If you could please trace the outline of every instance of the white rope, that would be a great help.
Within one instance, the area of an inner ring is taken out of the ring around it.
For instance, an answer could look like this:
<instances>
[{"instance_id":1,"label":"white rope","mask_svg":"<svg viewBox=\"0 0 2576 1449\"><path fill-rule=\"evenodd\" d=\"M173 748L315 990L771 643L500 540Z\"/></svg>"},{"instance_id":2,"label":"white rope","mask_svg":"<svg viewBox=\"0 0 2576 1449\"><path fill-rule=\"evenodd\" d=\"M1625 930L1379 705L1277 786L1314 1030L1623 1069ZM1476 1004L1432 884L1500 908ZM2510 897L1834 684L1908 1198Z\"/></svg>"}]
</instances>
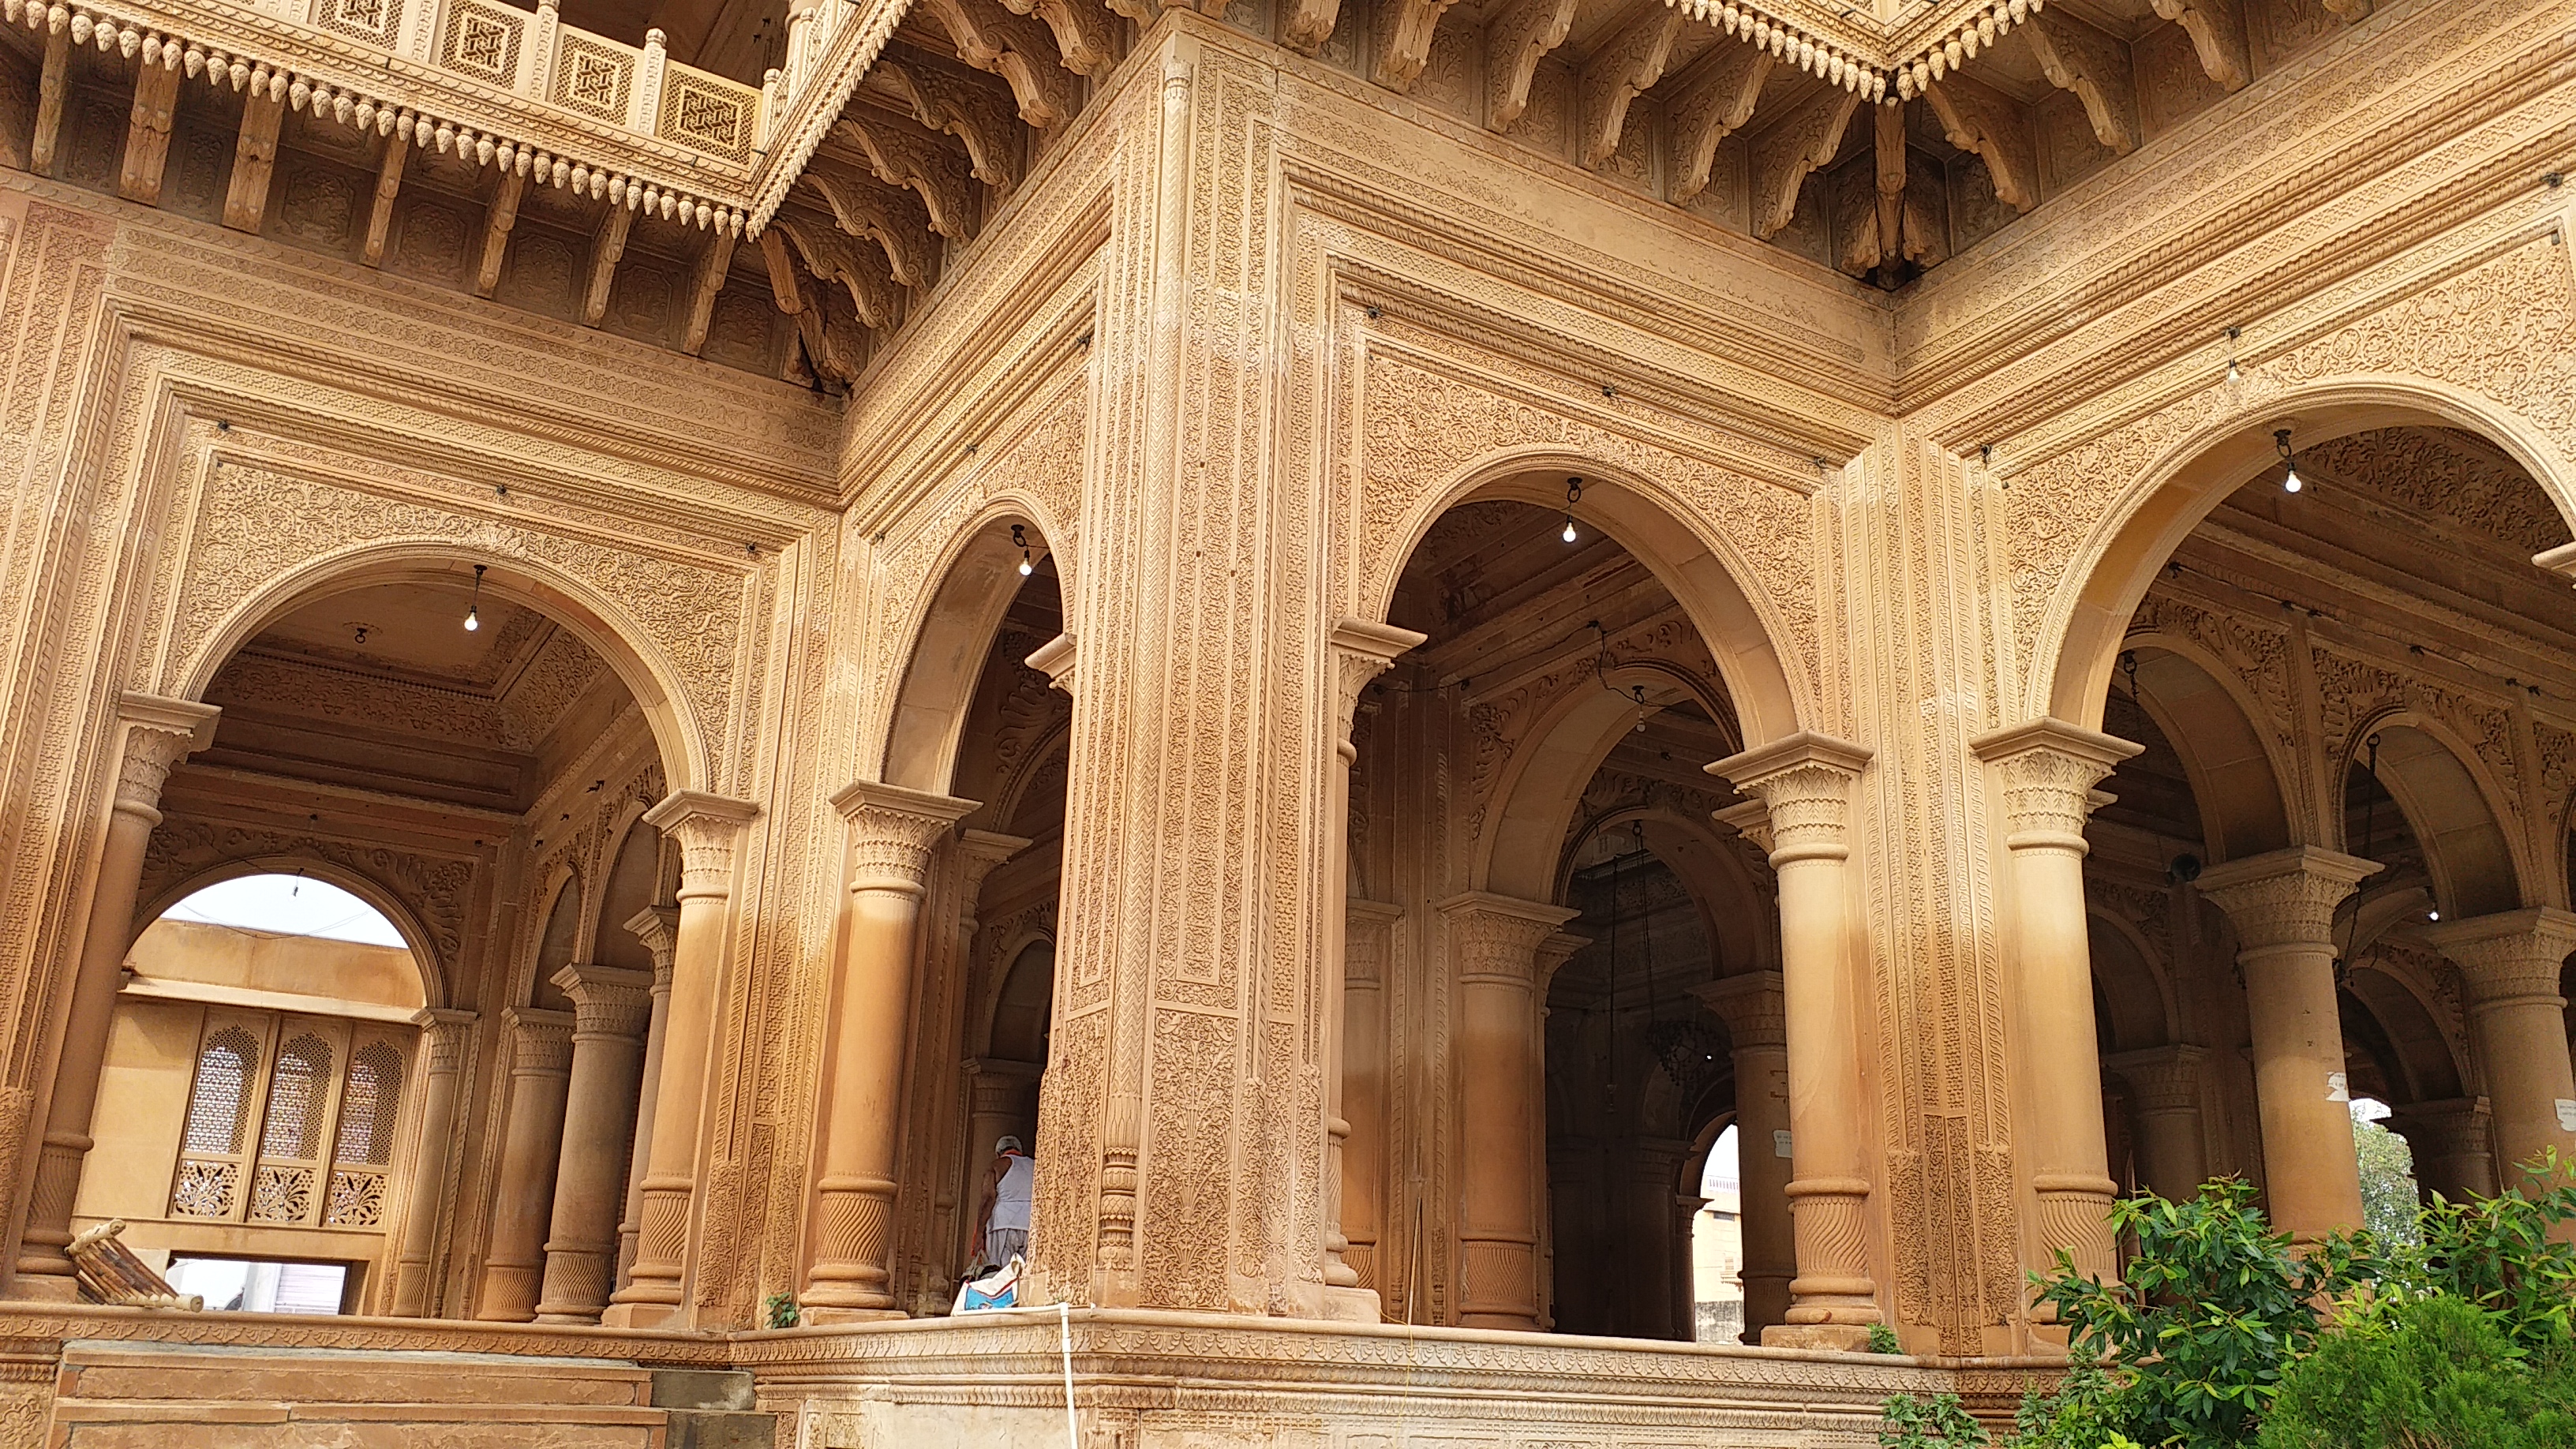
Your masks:
<instances>
[{"instance_id":1,"label":"white rope","mask_svg":"<svg viewBox=\"0 0 2576 1449\"><path fill-rule=\"evenodd\" d=\"M1063 1379L1066 1401L1065 1406L1068 1449L1080 1449L1078 1435L1074 1390L1069 1319L1069 1302L1061 1301L1056 1305L1058 1310Z\"/></svg>"}]
</instances>

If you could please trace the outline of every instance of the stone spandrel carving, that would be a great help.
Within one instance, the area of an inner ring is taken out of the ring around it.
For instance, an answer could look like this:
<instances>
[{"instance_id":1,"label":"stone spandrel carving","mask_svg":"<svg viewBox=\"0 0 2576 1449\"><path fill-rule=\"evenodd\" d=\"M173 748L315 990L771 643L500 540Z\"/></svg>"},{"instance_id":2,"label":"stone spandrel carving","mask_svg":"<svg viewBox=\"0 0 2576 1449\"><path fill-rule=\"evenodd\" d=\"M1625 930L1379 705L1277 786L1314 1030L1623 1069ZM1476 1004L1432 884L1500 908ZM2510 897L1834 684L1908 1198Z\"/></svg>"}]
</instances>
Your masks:
<instances>
[{"instance_id":1,"label":"stone spandrel carving","mask_svg":"<svg viewBox=\"0 0 2576 1449\"><path fill-rule=\"evenodd\" d=\"M175 812L151 834L138 895L139 911L153 911L166 903L182 883L230 861L301 857L324 861L371 881L400 903L425 933L434 960L424 964L451 982L461 965L466 916L476 869L473 862L386 846L186 817ZM150 923L138 916L137 931Z\"/></svg>"}]
</instances>

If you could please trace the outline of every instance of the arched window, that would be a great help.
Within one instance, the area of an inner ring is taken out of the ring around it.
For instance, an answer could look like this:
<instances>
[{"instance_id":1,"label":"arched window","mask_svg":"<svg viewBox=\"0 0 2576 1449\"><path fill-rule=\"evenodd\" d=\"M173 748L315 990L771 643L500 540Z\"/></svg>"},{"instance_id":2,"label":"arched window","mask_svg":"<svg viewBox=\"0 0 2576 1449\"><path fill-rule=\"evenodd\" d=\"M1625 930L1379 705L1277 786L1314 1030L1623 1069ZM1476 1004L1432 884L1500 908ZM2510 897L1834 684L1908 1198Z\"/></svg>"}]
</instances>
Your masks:
<instances>
[{"instance_id":1,"label":"arched window","mask_svg":"<svg viewBox=\"0 0 2576 1449\"><path fill-rule=\"evenodd\" d=\"M331 1182L324 1223L336 1227L374 1227L382 1222L387 1166L391 1160L405 1064L401 1050L388 1039L366 1042L353 1053L340 1104Z\"/></svg>"},{"instance_id":2,"label":"arched window","mask_svg":"<svg viewBox=\"0 0 2576 1449\"><path fill-rule=\"evenodd\" d=\"M325 1108L325 1088L331 1078L333 1050L318 1036L306 1031L288 1042L280 1051L270 1087L261 1157L311 1160L317 1155L321 1121Z\"/></svg>"},{"instance_id":3,"label":"arched window","mask_svg":"<svg viewBox=\"0 0 2576 1449\"><path fill-rule=\"evenodd\" d=\"M194 1077L185 1140L187 1151L233 1155L241 1151L248 1108L247 1090L258 1067L258 1044L248 1031L231 1026L210 1035L200 1053Z\"/></svg>"}]
</instances>

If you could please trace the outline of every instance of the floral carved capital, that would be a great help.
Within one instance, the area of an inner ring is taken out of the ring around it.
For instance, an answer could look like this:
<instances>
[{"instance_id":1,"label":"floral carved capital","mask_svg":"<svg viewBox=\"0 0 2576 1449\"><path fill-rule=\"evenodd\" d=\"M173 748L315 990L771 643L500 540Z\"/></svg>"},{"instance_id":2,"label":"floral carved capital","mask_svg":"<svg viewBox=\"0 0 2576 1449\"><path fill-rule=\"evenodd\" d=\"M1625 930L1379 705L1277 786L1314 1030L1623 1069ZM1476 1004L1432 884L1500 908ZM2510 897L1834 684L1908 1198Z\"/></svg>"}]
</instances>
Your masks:
<instances>
[{"instance_id":1,"label":"floral carved capital","mask_svg":"<svg viewBox=\"0 0 2576 1449\"><path fill-rule=\"evenodd\" d=\"M1575 910L1483 892L1469 892L1440 902L1436 907L1446 918L1460 980L1534 989L1542 979L1543 956L1555 957L1543 964L1551 971L1583 943L1581 938L1565 937L1562 951L1541 951L1561 934L1560 928L1580 913Z\"/></svg>"},{"instance_id":2,"label":"floral carved capital","mask_svg":"<svg viewBox=\"0 0 2576 1449\"><path fill-rule=\"evenodd\" d=\"M1781 972L1763 971L1725 977L1690 988L1691 993L1726 1024L1735 1050L1786 1048L1784 981Z\"/></svg>"},{"instance_id":3,"label":"floral carved capital","mask_svg":"<svg viewBox=\"0 0 2576 1449\"><path fill-rule=\"evenodd\" d=\"M1361 690L1389 667L1397 656L1420 645L1428 636L1412 630L1345 617L1336 624L1330 634L1338 684L1334 727L1337 739L1347 740Z\"/></svg>"},{"instance_id":4,"label":"floral carved capital","mask_svg":"<svg viewBox=\"0 0 2576 1449\"><path fill-rule=\"evenodd\" d=\"M505 1009L505 1017L510 1028L513 1046L512 1075L563 1075L570 1071L574 1017L569 1013L542 1009L513 1007Z\"/></svg>"},{"instance_id":5,"label":"floral carved capital","mask_svg":"<svg viewBox=\"0 0 2576 1449\"><path fill-rule=\"evenodd\" d=\"M428 1071L433 1074L457 1073L462 1067L464 1053L478 1014L471 1011L433 1008L423 1008L410 1019L421 1031L421 1038L427 1050Z\"/></svg>"},{"instance_id":6,"label":"floral carved capital","mask_svg":"<svg viewBox=\"0 0 2576 1449\"><path fill-rule=\"evenodd\" d=\"M622 923L624 929L633 934L651 955L653 962L653 991L667 992L671 983L677 943L678 911L673 907L647 906Z\"/></svg>"},{"instance_id":7,"label":"floral carved capital","mask_svg":"<svg viewBox=\"0 0 2576 1449\"><path fill-rule=\"evenodd\" d=\"M1850 788L1872 757L1868 749L1817 733L1804 731L1707 765L1707 773L1718 776L1761 803L1767 816L1771 859L1774 866L1802 859L1843 859L1848 853L1848 807ZM1743 817L1728 820L1750 836Z\"/></svg>"},{"instance_id":8,"label":"floral carved capital","mask_svg":"<svg viewBox=\"0 0 2576 1449\"><path fill-rule=\"evenodd\" d=\"M643 819L679 843L682 853L682 896L726 896L731 890L735 849L743 828L761 812L755 803L698 791L677 791L645 813Z\"/></svg>"},{"instance_id":9,"label":"floral carved capital","mask_svg":"<svg viewBox=\"0 0 2576 1449\"><path fill-rule=\"evenodd\" d=\"M2294 947L2331 949L2334 912L2364 878L2382 868L2378 863L2304 845L2208 866L2196 882L2199 892L2226 912L2245 952Z\"/></svg>"},{"instance_id":10,"label":"floral carved capital","mask_svg":"<svg viewBox=\"0 0 2576 1449\"><path fill-rule=\"evenodd\" d=\"M119 718L126 728L121 750L115 802L117 809L157 816L157 805L168 774L184 756L211 744L220 709L191 701L128 692L120 698Z\"/></svg>"},{"instance_id":11,"label":"floral carved capital","mask_svg":"<svg viewBox=\"0 0 2576 1449\"><path fill-rule=\"evenodd\" d=\"M852 891L881 890L918 894L923 890L934 851L959 820L979 808L981 803L874 782L858 782L844 788L831 801L849 826L852 857L849 887Z\"/></svg>"},{"instance_id":12,"label":"floral carved capital","mask_svg":"<svg viewBox=\"0 0 2576 1449\"><path fill-rule=\"evenodd\" d=\"M1978 737L1969 744L1978 758L1994 766L2001 781L2010 831L2006 844L2013 850L2039 849L2084 851L2083 828L2100 799L2093 788L2122 761L2141 753L2143 746L2057 719L2045 718Z\"/></svg>"},{"instance_id":13,"label":"floral carved capital","mask_svg":"<svg viewBox=\"0 0 2576 1449\"><path fill-rule=\"evenodd\" d=\"M550 980L574 1002L575 1038L602 1036L641 1040L649 1023L653 974L591 963L573 963L556 972Z\"/></svg>"},{"instance_id":14,"label":"floral carved capital","mask_svg":"<svg viewBox=\"0 0 2576 1449\"><path fill-rule=\"evenodd\" d=\"M2427 927L2422 935L2460 968L2473 1008L2487 1008L2510 1003L2558 1003L2562 963L2576 952L2576 914L2550 908L2538 907L2486 915Z\"/></svg>"}]
</instances>

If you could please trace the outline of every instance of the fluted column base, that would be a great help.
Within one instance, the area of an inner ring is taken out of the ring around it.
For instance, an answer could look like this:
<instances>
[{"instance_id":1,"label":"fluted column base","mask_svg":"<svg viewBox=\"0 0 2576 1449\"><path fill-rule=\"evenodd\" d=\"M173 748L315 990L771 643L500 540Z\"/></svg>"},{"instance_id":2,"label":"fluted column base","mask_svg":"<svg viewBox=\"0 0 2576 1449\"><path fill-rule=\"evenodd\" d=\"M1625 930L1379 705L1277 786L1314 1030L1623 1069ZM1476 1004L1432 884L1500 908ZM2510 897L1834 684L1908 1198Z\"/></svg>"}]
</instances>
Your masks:
<instances>
[{"instance_id":1,"label":"fluted column base","mask_svg":"<svg viewBox=\"0 0 2576 1449\"><path fill-rule=\"evenodd\" d=\"M806 1322L817 1323L879 1320L909 1316L897 1309L889 1289L890 1277L886 1264L895 1183L883 1179L827 1178L818 1184L816 1260L798 1304Z\"/></svg>"},{"instance_id":2,"label":"fluted column base","mask_svg":"<svg viewBox=\"0 0 2576 1449\"><path fill-rule=\"evenodd\" d=\"M1461 1327L1535 1331L1541 1327L1533 1292L1536 1279L1536 1239L1529 1237L1477 1237L1461 1233L1462 1280L1458 1322Z\"/></svg>"},{"instance_id":3,"label":"fluted column base","mask_svg":"<svg viewBox=\"0 0 2576 1449\"><path fill-rule=\"evenodd\" d=\"M37 1161L27 1226L22 1234L11 1298L44 1302L76 1302L80 1295L74 1267L64 1252L73 1235L68 1228L85 1158L93 1143L87 1135L50 1131L45 1137Z\"/></svg>"}]
</instances>

